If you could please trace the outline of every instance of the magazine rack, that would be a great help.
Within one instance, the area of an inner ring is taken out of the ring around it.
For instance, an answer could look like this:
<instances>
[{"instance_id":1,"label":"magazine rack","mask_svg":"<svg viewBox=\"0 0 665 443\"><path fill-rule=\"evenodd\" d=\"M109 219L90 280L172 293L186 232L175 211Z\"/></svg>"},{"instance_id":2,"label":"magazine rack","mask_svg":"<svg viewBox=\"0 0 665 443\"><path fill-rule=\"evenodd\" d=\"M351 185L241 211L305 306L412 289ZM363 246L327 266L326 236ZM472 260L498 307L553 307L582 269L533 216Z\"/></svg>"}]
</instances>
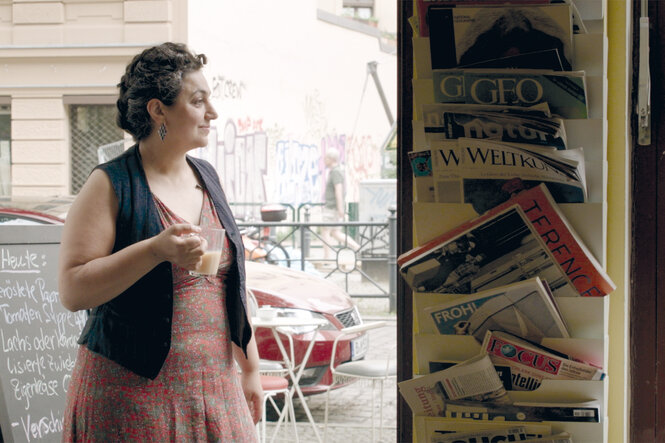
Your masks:
<instances>
[{"instance_id":1,"label":"magazine rack","mask_svg":"<svg viewBox=\"0 0 665 443\"><path fill-rule=\"evenodd\" d=\"M583 147L584 151L588 189L588 203L558 205L563 213L600 264L606 267L606 209L607 169L606 165L607 127L607 42L604 11L607 3L603 0L575 0L577 8L588 33L574 35L573 71L582 70L586 72L589 119L565 119L566 132L570 148ZM608 297L596 298L557 298L563 317L567 323L571 339L545 339L544 345L577 356L607 369L608 329ZM601 408L601 423L579 423L547 422L552 428L552 433L570 432L575 442L607 442L607 378L602 381L575 381L545 380L537 390L525 392L511 391L511 396L520 401L545 402L581 402L592 401ZM442 360L455 361L465 360L478 353L480 346L472 336L439 335L423 316L423 309L435 303L436 295L415 293L413 297L413 372L415 376L429 373L429 362ZM414 246L418 246L476 216L469 204L429 203L414 201L412 205ZM405 151L414 150L413 146L423 146L419 105L433 102L430 58L428 38L412 37L413 77L411 85L413 96L412 146L402 146ZM428 442L435 430L458 430L460 426L482 426L484 422L456 420L436 417L414 416L413 421L413 441Z\"/></svg>"}]
</instances>

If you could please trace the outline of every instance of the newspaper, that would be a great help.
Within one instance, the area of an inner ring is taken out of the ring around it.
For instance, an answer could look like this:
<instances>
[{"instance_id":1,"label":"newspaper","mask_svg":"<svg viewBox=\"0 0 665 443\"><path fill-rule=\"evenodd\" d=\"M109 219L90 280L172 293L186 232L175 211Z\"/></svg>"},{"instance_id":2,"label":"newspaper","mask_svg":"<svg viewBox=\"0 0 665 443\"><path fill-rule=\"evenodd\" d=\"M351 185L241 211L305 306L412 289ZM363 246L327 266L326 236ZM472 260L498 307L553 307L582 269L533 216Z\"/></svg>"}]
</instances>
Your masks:
<instances>
[{"instance_id":1,"label":"newspaper","mask_svg":"<svg viewBox=\"0 0 665 443\"><path fill-rule=\"evenodd\" d=\"M524 340L507 333L498 331L487 331L485 338L481 346L481 352L489 356L493 364L497 366L505 366L510 368L512 383L512 390L534 390L538 388L544 379L561 380L601 380L605 377L602 370L583 361L563 354Z\"/></svg>"},{"instance_id":2,"label":"newspaper","mask_svg":"<svg viewBox=\"0 0 665 443\"><path fill-rule=\"evenodd\" d=\"M509 200L417 247L400 255L397 260L401 275L414 291L461 294L470 294L538 276L547 282L554 296L606 296L615 289L615 285L580 239L558 208L547 188L542 185L520 192Z\"/></svg>"},{"instance_id":3,"label":"newspaper","mask_svg":"<svg viewBox=\"0 0 665 443\"><path fill-rule=\"evenodd\" d=\"M473 335L479 343L483 341L488 330L508 332L528 340L539 342L545 337L569 338L569 334L553 297L546 283L536 277L528 280L476 293L453 298L445 302L423 309L440 334L463 335Z\"/></svg>"},{"instance_id":4,"label":"newspaper","mask_svg":"<svg viewBox=\"0 0 665 443\"><path fill-rule=\"evenodd\" d=\"M460 138L436 143L431 150L432 175L436 202L445 203L471 203L479 214L509 199L512 194L524 189L533 187L544 182L557 203L584 203L587 197L586 174L582 149L562 150L535 145L509 143L484 139Z\"/></svg>"},{"instance_id":5,"label":"newspaper","mask_svg":"<svg viewBox=\"0 0 665 443\"><path fill-rule=\"evenodd\" d=\"M458 103L513 106L531 106L543 102L547 103L553 114L560 117L569 119L588 118L586 83L585 73L581 71L562 72L558 71L520 69L433 69L432 74L434 93L434 102L439 103Z\"/></svg>"},{"instance_id":6,"label":"newspaper","mask_svg":"<svg viewBox=\"0 0 665 443\"><path fill-rule=\"evenodd\" d=\"M449 400L464 399L478 401L492 402L498 404L510 404L510 399L490 360L487 355L479 355L470 359L444 370L398 383L399 391L415 415L441 416L445 410L445 403Z\"/></svg>"},{"instance_id":7,"label":"newspaper","mask_svg":"<svg viewBox=\"0 0 665 443\"><path fill-rule=\"evenodd\" d=\"M586 171L582 149L562 150L543 146L502 142L493 140L465 138L453 140L433 142L431 150L413 151L409 153L416 189L416 200L420 202L459 203L471 203L477 213L481 213L501 203L520 190L533 187L544 182L557 203L583 203L587 198Z\"/></svg>"},{"instance_id":8,"label":"newspaper","mask_svg":"<svg viewBox=\"0 0 665 443\"><path fill-rule=\"evenodd\" d=\"M471 138L494 139L499 141L531 144L555 147L559 149L566 149L566 134L563 119L549 116L543 112L532 110L528 108L487 106L458 104L423 104L422 109L425 138L429 143L427 147L431 146L431 142L453 139L464 137Z\"/></svg>"},{"instance_id":9,"label":"newspaper","mask_svg":"<svg viewBox=\"0 0 665 443\"><path fill-rule=\"evenodd\" d=\"M501 366L495 364L494 367L499 377L507 391L520 390L535 390L542 383L530 377L525 377L521 375L520 371L513 371L511 367L505 365ZM459 363L459 361L437 360L431 360L428 362L429 372L431 373L449 368Z\"/></svg>"}]
</instances>

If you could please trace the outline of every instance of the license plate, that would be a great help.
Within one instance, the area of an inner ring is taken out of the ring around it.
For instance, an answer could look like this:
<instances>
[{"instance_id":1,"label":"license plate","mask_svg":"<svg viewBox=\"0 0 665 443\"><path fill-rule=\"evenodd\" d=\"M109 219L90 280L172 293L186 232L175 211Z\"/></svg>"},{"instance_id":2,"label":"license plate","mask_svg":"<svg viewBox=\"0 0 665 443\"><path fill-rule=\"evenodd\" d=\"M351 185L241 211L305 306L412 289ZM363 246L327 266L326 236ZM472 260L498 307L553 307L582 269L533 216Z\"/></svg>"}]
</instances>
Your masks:
<instances>
[{"instance_id":1,"label":"license plate","mask_svg":"<svg viewBox=\"0 0 665 443\"><path fill-rule=\"evenodd\" d=\"M364 334L364 335L351 341L350 343L351 347L351 356L352 360L356 360L364 357L368 349L369 345L369 334Z\"/></svg>"}]
</instances>

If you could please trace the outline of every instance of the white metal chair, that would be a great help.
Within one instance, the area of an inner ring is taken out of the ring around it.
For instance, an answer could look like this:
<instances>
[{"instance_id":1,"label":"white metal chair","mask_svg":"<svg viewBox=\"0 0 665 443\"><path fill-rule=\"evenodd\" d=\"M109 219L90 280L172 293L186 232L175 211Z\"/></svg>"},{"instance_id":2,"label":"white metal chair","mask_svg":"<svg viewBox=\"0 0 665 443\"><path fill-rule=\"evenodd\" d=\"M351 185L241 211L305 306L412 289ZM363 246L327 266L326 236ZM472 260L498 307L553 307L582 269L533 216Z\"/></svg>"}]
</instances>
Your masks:
<instances>
[{"instance_id":1,"label":"white metal chair","mask_svg":"<svg viewBox=\"0 0 665 443\"><path fill-rule=\"evenodd\" d=\"M291 421L293 428L294 441L299 442L298 438L295 413L292 398L289 381L286 377L288 371L280 362L262 359L259 362L259 370L262 387L264 393L263 402L263 413L262 418L258 425L259 436L262 443L266 443L267 408L269 404L279 415L271 440L273 442L278 433L283 422L287 420ZM248 290L248 305L251 316L255 315L258 305L254 294ZM281 410L274 398L280 395L284 397L284 404Z\"/></svg>"},{"instance_id":2,"label":"white metal chair","mask_svg":"<svg viewBox=\"0 0 665 443\"><path fill-rule=\"evenodd\" d=\"M396 378L396 361L388 356L384 359L366 359L342 363L335 367L334 363L334 359L339 341L343 338L373 329L380 328L386 326L386 321L380 321L378 322L367 323L342 329L333 344L331 354L330 368L333 376L332 384L328 388L326 394L324 421L324 442L327 438L328 416L330 390L337 385L358 380L366 380L372 382L371 416L372 424L372 441L376 441L375 436L374 413L375 413L374 394L375 388L378 383L380 391L380 397L379 438L381 438L383 426L383 410L382 406L383 398L383 385L385 381L391 378Z\"/></svg>"},{"instance_id":3,"label":"white metal chair","mask_svg":"<svg viewBox=\"0 0 665 443\"><path fill-rule=\"evenodd\" d=\"M290 389L288 379L283 376L271 375L265 375L260 368L261 375L260 375L262 387L264 393L263 416L259 423L260 427L260 439L262 443L266 443L266 434L267 408L269 404L279 413L279 417L270 442L273 442L279 431L283 421L290 420L292 424L294 441L299 442L297 430L295 413ZM275 400L277 395L282 395L284 399L284 405L281 411ZM269 368L265 370L269 373L273 372L276 368ZM266 363L261 362L261 366L265 367Z\"/></svg>"}]
</instances>

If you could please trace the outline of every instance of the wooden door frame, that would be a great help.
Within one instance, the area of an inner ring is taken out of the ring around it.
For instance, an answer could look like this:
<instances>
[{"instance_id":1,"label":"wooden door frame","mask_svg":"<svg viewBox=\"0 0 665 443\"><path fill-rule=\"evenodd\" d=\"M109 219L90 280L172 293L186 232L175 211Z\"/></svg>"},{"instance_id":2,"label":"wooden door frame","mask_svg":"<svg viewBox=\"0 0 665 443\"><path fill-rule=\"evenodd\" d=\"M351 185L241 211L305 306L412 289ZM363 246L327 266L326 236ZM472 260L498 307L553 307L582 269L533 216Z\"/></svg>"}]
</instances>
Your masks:
<instances>
[{"instance_id":1,"label":"wooden door frame","mask_svg":"<svg viewBox=\"0 0 665 443\"><path fill-rule=\"evenodd\" d=\"M407 153L412 150L413 93L412 89L413 65L412 32L408 20L413 14L413 0L397 0L398 32L398 78L397 92L398 96L397 119L398 123L397 134L398 145L397 166L398 181L397 200L397 251L398 255L411 249L413 244L412 231L413 227L412 208L413 177ZM413 353L412 338L413 330L412 293L404 280L398 277L397 282L397 346L398 364L397 381L412 379L413 363ZM397 442L412 442L413 424L411 409L397 392Z\"/></svg>"},{"instance_id":2,"label":"wooden door frame","mask_svg":"<svg viewBox=\"0 0 665 443\"><path fill-rule=\"evenodd\" d=\"M631 112L632 151L631 166L632 173L631 194L632 198L631 213L632 236L631 241L630 323L629 327L630 355L629 431L630 441L636 442L651 441L665 441L665 386L665 364L662 360L665 355L665 299L662 295L665 282L665 235L659 235L659 226L665 226L665 202L658 197L665 197L665 157L662 153L665 148L664 82L657 80L665 77L665 33L659 31L665 27L665 3L658 1L649 1L650 35L651 109L652 145L642 147L636 143L636 115ZM636 104L639 31L640 0L633 0L633 40L632 111Z\"/></svg>"}]
</instances>

